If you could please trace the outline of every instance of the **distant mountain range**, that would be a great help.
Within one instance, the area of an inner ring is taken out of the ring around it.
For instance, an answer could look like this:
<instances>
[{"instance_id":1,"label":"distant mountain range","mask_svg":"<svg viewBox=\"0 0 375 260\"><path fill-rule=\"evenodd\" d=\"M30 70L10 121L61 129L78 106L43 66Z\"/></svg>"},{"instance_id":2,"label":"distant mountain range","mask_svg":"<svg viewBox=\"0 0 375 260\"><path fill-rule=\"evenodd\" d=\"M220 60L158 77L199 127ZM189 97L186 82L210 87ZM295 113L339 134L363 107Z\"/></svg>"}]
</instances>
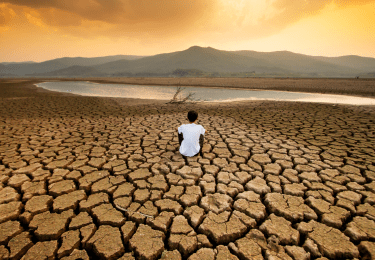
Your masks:
<instances>
[{"instance_id":1,"label":"distant mountain range","mask_svg":"<svg viewBox=\"0 0 375 260\"><path fill-rule=\"evenodd\" d=\"M133 60L138 59L144 56L122 55L115 55L117 56L112 56L89 58L76 57L74 58L67 57L50 60L38 63L33 62L7 63L0 63L0 76L3 74L13 75L17 77L32 76L38 76L46 74L45 76L65 76L65 77L69 76L69 71L71 71L71 76L78 76L81 70L84 74L88 74L91 69L94 76L95 73L101 74L92 67L99 65L119 60Z\"/></svg>"},{"instance_id":2,"label":"distant mountain range","mask_svg":"<svg viewBox=\"0 0 375 260\"><path fill-rule=\"evenodd\" d=\"M358 77L375 78L375 58L371 58L356 56L327 57L303 55L286 51L268 52L244 51L223 51L209 47L205 48L197 46L193 46L186 50L150 56L140 56L122 55L92 58L61 58L38 63L33 62L11 63L0 63L0 77L106 77L139 76L194 77L208 76L213 77L340 77Z\"/></svg>"}]
</instances>

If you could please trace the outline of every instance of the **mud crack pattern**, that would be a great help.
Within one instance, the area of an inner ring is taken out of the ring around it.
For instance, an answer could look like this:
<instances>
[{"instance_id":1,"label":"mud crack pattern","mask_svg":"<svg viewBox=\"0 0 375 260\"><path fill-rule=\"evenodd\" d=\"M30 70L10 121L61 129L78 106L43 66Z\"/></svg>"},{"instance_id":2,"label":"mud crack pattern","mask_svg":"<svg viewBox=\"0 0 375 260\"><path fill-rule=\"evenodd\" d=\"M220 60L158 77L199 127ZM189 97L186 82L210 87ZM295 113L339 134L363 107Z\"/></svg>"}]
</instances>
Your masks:
<instances>
[{"instance_id":1,"label":"mud crack pattern","mask_svg":"<svg viewBox=\"0 0 375 260\"><path fill-rule=\"evenodd\" d=\"M299 259L375 259L375 135L374 108L317 104L256 101L244 103L201 105L130 104L128 100L81 97L45 92L40 93L22 84L13 87L4 83L0 85L1 94L0 105L0 259ZM176 128L185 122L186 114L191 108L199 111L199 121L206 129L203 155L185 159L180 155Z\"/></svg>"}]
</instances>

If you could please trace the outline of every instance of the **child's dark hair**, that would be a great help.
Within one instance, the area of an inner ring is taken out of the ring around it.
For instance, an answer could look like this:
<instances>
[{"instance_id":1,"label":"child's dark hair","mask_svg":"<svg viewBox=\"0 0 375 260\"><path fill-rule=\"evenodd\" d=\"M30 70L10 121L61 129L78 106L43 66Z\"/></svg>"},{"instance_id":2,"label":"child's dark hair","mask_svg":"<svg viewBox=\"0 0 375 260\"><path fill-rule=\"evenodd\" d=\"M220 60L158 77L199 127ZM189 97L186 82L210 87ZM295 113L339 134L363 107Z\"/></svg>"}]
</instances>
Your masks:
<instances>
[{"instance_id":1,"label":"child's dark hair","mask_svg":"<svg viewBox=\"0 0 375 260\"><path fill-rule=\"evenodd\" d=\"M194 111L189 111L188 114L188 119L190 122L194 122L197 118L198 117L198 113Z\"/></svg>"}]
</instances>

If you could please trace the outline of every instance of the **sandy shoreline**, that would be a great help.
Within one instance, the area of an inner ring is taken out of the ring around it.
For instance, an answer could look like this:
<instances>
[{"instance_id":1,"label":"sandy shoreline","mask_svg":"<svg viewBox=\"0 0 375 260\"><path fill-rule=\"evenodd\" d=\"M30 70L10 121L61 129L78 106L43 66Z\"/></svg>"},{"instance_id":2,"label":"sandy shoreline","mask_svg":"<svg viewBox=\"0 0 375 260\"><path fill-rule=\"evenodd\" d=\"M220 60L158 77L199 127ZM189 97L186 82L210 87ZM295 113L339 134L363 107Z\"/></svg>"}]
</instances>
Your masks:
<instances>
[{"instance_id":1,"label":"sandy shoreline","mask_svg":"<svg viewBox=\"0 0 375 260\"><path fill-rule=\"evenodd\" d=\"M224 259L243 259L250 257L260 259L363 259L375 257L375 106L355 106L296 102L262 101L169 105L162 101L115 98L88 97L50 91L35 87L39 80L0 80L0 258L51 259L96 259ZM186 114L192 108L199 112L198 122L206 129L203 157L183 158L180 154L176 127L186 122Z\"/></svg>"}]
</instances>

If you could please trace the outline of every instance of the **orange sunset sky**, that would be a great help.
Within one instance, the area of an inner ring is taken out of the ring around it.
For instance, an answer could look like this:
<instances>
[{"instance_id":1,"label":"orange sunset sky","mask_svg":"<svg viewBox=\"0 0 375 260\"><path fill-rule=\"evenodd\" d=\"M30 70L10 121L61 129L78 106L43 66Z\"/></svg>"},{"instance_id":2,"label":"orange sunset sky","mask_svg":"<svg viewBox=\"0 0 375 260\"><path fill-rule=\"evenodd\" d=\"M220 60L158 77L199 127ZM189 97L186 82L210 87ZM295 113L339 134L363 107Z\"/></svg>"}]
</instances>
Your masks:
<instances>
[{"instance_id":1,"label":"orange sunset sky","mask_svg":"<svg viewBox=\"0 0 375 260\"><path fill-rule=\"evenodd\" d=\"M92 57L123 54L128 55L149 55L184 50L193 45L208 46L222 50L240 50L273 51L284 50L311 55L327 56L357 55L375 58L375 0L160 0L6 0L0 2L0 62L41 61L63 57Z\"/></svg>"}]
</instances>

